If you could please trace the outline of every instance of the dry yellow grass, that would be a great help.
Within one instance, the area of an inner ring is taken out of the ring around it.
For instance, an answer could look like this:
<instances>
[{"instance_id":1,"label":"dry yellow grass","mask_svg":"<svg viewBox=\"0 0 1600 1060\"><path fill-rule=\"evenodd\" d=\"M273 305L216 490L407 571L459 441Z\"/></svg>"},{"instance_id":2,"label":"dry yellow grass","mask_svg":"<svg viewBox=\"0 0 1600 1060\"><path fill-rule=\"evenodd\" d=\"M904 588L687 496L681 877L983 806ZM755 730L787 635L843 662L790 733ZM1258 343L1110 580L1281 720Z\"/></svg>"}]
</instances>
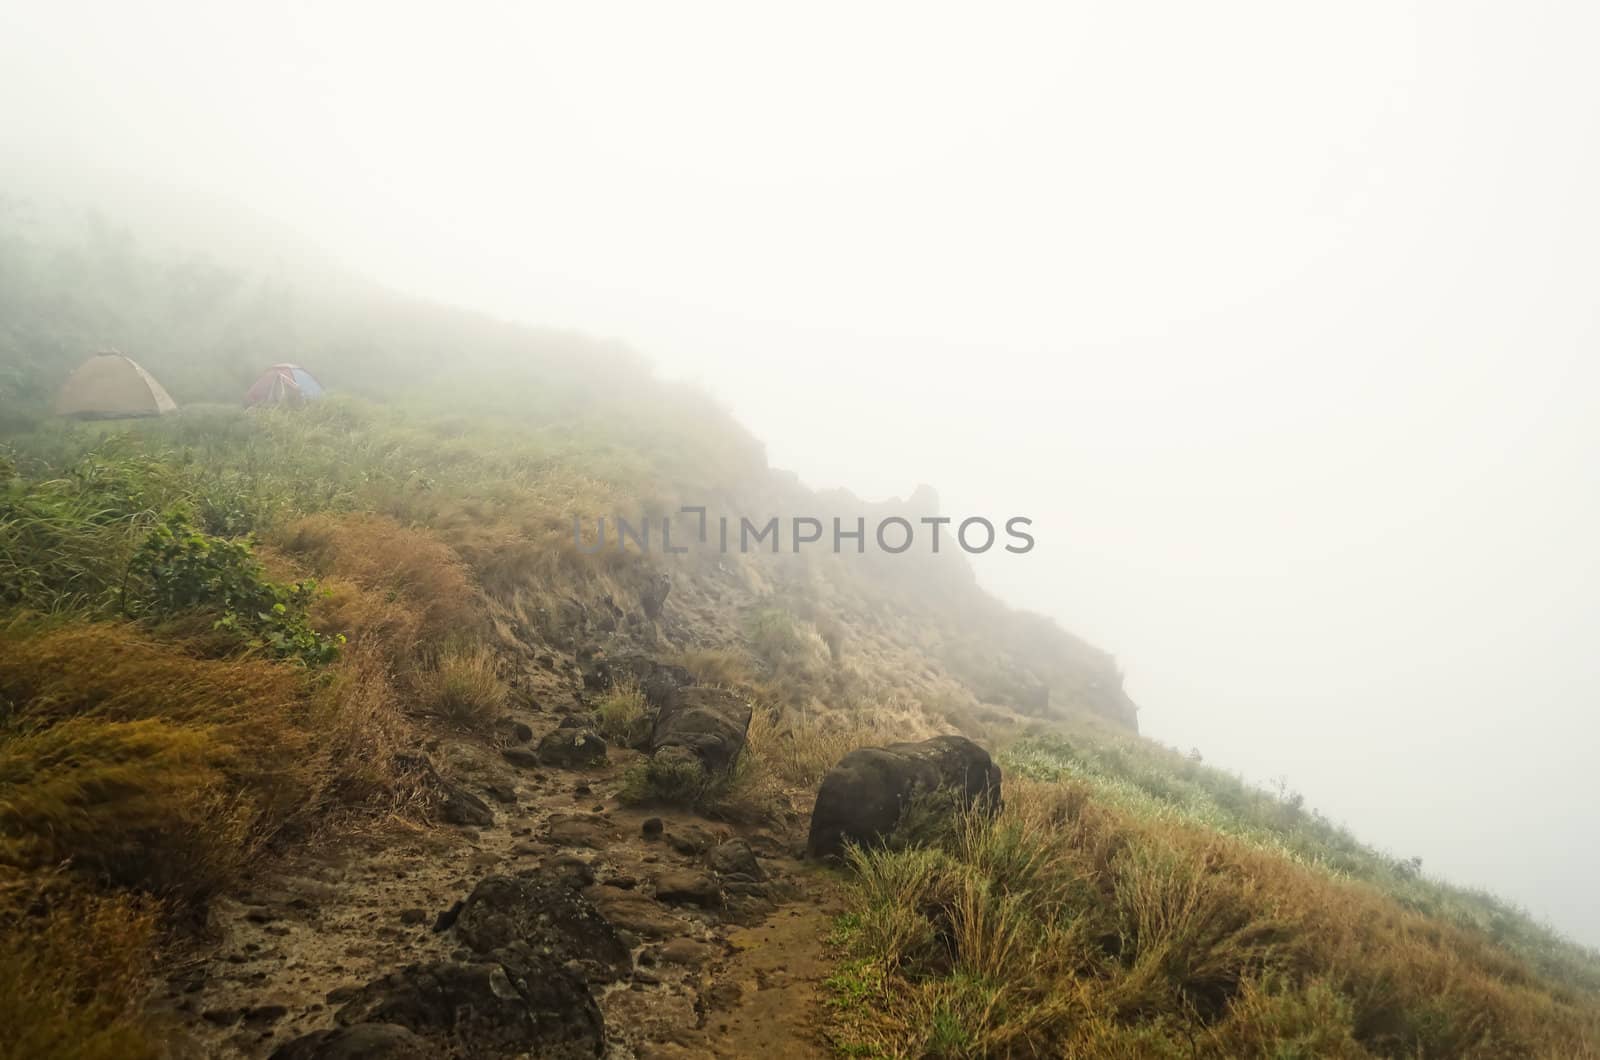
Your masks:
<instances>
[{"instance_id":1,"label":"dry yellow grass","mask_svg":"<svg viewBox=\"0 0 1600 1060\"><path fill-rule=\"evenodd\" d=\"M239 863L288 823L310 822L354 793L374 793L405 782L394 769L394 747L403 741L404 721L368 650L355 650L337 664L329 681L319 681L297 668L261 659L205 659L125 624L74 625L32 634L13 629L0 636L0 697L13 704L0 731L0 849L11 864L32 868L66 860L126 885L164 893L176 889L202 894L227 878Z\"/></svg>"},{"instance_id":2,"label":"dry yellow grass","mask_svg":"<svg viewBox=\"0 0 1600 1060\"><path fill-rule=\"evenodd\" d=\"M594 711L599 732L612 743L626 747L638 747L648 739L652 720L645 697L636 682L629 678L614 683L596 705Z\"/></svg>"},{"instance_id":3,"label":"dry yellow grass","mask_svg":"<svg viewBox=\"0 0 1600 1060\"><path fill-rule=\"evenodd\" d=\"M840 1044L893 1056L1234 1057L1590 1057L1600 1034L1600 1003L1547 980L1485 938L1409 911L1367 885L1335 878L1191 823L1147 818L1101 802L1084 783L1008 781L1005 810L995 821L969 814L940 846L855 854L857 909L844 926L848 960L834 983Z\"/></svg>"},{"instance_id":4,"label":"dry yellow grass","mask_svg":"<svg viewBox=\"0 0 1600 1060\"><path fill-rule=\"evenodd\" d=\"M0 1060L152 1060L162 1054L139 1013L156 925L150 905L125 897L96 896L55 874L28 877L0 869Z\"/></svg>"},{"instance_id":5,"label":"dry yellow grass","mask_svg":"<svg viewBox=\"0 0 1600 1060\"><path fill-rule=\"evenodd\" d=\"M336 574L341 581L376 591L385 601L401 601L415 626L415 636L436 641L472 632L482 623L469 571L453 550L428 530L407 527L390 518L371 514L319 514L297 520L276 537L279 547L312 567L318 574Z\"/></svg>"},{"instance_id":6,"label":"dry yellow grass","mask_svg":"<svg viewBox=\"0 0 1600 1060\"><path fill-rule=\"evenodd\" d=\"M921 738L931 734L928 720L911 706L902 704L863 706L849 711L781 711L768 707L757 707L753 712L748 737L751 752L767 764L776 776L791 784L813 788L828 770L850 751L860 747Z\"/></svg>"},{"instance_id":7,"label":"dry yellow grass","mask_svg":"<svg viewBox=\"0 0 1600 1060\"><path fill-rule=\"evenodd\" d=\"M439 653L434 666L416 674L414 681L424 710L453 724L484 730L502 714L510 691L498 672L498 665L493 651L482 645L450 647Z\"/></svg>"},{"instance_id":8,"label":"dry yellow grass","mask_svg":"<svg viewBox=\"0 0 1600 1060\"><path fill-rule=\"evenodd\" d=\"M680 654L673 661L688 671L698 684L732 689L754 687L758 681L751 659L743 653L727 649L695 649Z\"/></svg>"}]
</instances>

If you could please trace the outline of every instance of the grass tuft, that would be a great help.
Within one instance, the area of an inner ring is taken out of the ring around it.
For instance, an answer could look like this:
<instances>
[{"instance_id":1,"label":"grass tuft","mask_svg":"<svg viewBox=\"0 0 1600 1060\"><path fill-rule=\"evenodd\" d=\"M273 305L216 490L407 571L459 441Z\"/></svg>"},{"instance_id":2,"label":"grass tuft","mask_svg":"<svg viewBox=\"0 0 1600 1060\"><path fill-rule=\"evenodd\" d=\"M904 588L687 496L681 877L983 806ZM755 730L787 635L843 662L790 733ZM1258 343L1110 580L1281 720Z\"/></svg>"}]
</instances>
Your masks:
<instances>
[{"instance_id":1,"label":"grass tuft","mask_svg":"<svg viewBox=\"0 0 1600 1060\"><path fill-rule=\"evenodd\" d=\"M509 694L508 687L498 674L498 665L492 649L481 646L449 648L440 655L435 667L418 675L417 686L424 710L453 724L478 729L485 729L503 713Z\"/></svg>"}]
</instances>

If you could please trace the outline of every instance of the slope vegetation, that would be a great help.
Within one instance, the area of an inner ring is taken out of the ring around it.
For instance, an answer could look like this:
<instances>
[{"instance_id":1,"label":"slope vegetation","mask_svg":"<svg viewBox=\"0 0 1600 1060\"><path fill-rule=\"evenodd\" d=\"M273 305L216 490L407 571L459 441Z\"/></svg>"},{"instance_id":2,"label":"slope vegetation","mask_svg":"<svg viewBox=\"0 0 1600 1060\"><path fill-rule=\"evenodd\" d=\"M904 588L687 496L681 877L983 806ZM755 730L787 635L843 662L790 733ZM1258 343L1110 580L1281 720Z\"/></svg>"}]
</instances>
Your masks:
<instances>
[{"instance_id":1,"label":"slope vegetation","mask_svg":"<svg viewBox=\"0 0 1600 1060\"><path fill-rule=\"evenodd\" d=\"M696 390L660 381L628 351L566 334L522 328L348 283L303 287L201 260L155 259L105 225L65 240L13 210L0 227L0 1057L155 1056L182 1039L209 1051L264 1056L290 1029L315 1032L327 1019L317 988L349 998L348 965L441 956L443 943L374 930L371 919L396 899L438 901L488 868L571 873L615 923L725 949L699 980L634 968L633 989L604 992L599 1008L626 1048L720 1049L703 1013L733 1005L729 1025L759 1028L767 1010L815 1028L813 1046L864 1055L1585 1056L1597 1034L1598 960L1489 897L1446 887L1363 845L1284 794L1269 795L1142 740L1113 659L1045 619L1011 610L984 593L961 555L586 548L573 528L681 517L864 519L936 513L929 490L884 505L812 490L768 466L760 444ZM860 853L842 874L790 863L789 849L824 771L853 746L960 731L1003 753L1006 809ZM753 703L748 755L727 782L667 792L633 752L647 705L633 670L642 658ZM184 406L176 417L85 425L50 418L49 397L79 359L109 345L140 359ZM736 871L724 912L667 916L633 889L702 898L661 866L707 853L687 838L666 855L648 843L650 812L669 793L668 830L721 829L758 847L773 881ZM810 897L845 903L831 926L798 909L783 943L834 969L828 983L794 984L795 998L830 1000L798 1009L730 989L729 975L776 981L781 962L751 954L773 904ZM263 365L287 359L310 366L335 396L304 410L243 410L237 400ZM527 748L580 716L613 746L608 765L526 770ZM537 868L528 864L530 833L549 846Z\"/></svg>"}]
</instances>

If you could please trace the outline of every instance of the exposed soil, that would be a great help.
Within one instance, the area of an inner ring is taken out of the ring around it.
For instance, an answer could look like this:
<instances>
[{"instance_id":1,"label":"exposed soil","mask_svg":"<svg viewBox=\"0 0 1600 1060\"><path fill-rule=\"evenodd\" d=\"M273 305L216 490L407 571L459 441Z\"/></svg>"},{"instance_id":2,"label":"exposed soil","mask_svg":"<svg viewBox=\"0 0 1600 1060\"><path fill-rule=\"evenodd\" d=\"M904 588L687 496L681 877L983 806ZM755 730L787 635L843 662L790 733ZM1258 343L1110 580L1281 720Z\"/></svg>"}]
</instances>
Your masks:
<instances>
[{"instance_id":1,"label":"exposed soil","mask_svg":"<svg viewBox=\"0 0 1600 1060\"><path fill-rule=\"evenodd\" d=\"M799 818L762 827L729 825L669 807L625 807L614 798L622 772L638 756L613 747L608 764L587 771L513 764L503 750L531 747L562 720L559 713L525 708L514 715L533 730L533 740L455 738L430 751L454 780L494 809L494 823L480 828L388 822L332 845L281 858L245 888L213 903L203 936L170 955L152 1001L154 1012L171 1022L172 1056L265 1058L289 1039L334 1025L335 1012L358 988L409 964L468 958L463 942L439 919L487 876L563 876L622 934L633 964L616 982L592 986L605 1017L608 1057L821 1056L819 988L826 971L825 940L840 903L836 881L827 871L798 861ZM725 883L707 867L706 849L736 834L750 841L765 881ZM659 816L663 833L646 836L644 821Z\"/></svg>"}]
</instances>

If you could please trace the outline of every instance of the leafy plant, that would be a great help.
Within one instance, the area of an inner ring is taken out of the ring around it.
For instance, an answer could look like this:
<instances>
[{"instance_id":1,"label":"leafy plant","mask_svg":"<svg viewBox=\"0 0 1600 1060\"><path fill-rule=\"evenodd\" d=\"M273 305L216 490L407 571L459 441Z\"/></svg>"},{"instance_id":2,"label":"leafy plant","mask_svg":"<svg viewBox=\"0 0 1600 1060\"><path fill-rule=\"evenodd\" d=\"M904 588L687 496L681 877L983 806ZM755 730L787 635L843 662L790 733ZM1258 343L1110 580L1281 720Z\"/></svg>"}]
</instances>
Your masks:
<instances>
[{"instance_id":1,"label":"leafy plant","mask_svg":"<svg viewBox=\"0 0 1600 1060\"><path fill-rule=\"evenodd\" d=\"M133 557L129 579L139 579L141 592L135 601L124 597L124 609L153 617L170 617L197 609L220 613L212 628L234 634L251 645L279 657L296 659L308 666L324 665L336 658L344 636L328 636L311 629L305 613L317 594L316 581L308 579L284 585L267 580L248 543L209 535L190 524L184 514L176 512L157 525Z\"/></svg>"}]
</instances>

